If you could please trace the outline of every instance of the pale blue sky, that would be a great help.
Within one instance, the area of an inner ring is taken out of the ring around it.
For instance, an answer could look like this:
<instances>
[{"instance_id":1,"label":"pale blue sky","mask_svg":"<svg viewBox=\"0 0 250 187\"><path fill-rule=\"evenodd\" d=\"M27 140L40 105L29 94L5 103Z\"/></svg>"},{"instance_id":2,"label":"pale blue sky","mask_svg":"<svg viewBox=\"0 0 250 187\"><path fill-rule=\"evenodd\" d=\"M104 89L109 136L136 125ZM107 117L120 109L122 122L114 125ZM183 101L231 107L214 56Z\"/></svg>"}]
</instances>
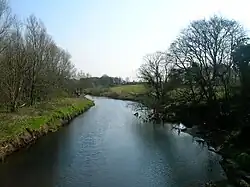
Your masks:
<instances>
[{"instance_id":1,"label":"pale blue sky","mask_svg":"<svg viewBox=\"0 0 250 187\"><path fill-rule=\"evenodd\" d=\"M207 17L217 14L238 20L248 29L250 28L250 19L249 14L250 0L150 0L9 0L13 12L24 20L28 15L33 14L43 20L49 32L53 37L57 44L66 49L71 53L73 62L77 68L89 73L94 76L100 76L105 73L112 76L135 77L137 68L139 67L145 54L160 50L166 50L171 42L172 42L182 29L186 27L191 20Z\"/></svg>"}]
</instances>

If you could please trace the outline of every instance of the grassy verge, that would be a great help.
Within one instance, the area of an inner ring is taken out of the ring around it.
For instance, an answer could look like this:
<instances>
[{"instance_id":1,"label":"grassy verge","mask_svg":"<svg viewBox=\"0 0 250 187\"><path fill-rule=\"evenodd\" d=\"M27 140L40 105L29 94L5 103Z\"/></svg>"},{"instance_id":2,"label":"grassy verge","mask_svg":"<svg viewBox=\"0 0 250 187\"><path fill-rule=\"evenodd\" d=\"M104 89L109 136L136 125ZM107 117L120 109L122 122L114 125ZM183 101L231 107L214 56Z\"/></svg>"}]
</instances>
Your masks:
<instances>
[{"instance_id":1,"label":"grassy verge","mask_svg":"<svg viewBox=\"0 0 250 187\"><path fill-rule=\"evenodd\" d=\"M72 119L76 116L82 113L95 104L93 102L85 98L64 98L62 99L58 99L44 103L38 103L34 106L21 108L18 112L14 113L8 113L1 110L0 117L0 157L3 157L29 144L38 138L48 133L49 132L53 132L59 129L63 125L68 123Z\"/></svg>"}]
</instances>

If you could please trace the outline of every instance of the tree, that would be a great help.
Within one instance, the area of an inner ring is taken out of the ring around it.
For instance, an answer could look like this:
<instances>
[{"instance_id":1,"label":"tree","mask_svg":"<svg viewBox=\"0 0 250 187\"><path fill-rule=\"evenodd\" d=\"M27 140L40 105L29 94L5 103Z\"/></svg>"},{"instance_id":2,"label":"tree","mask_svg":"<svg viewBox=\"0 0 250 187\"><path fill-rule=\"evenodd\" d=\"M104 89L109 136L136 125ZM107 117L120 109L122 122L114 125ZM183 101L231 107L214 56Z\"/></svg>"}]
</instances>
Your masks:
<instances>
[{"instance_id":1,"label":"tree","mask_svg":"<svg viewBox=\"0 0 250 187\"><path fill-rule=\"evenodd\" d=\"M8 37L10 27L12 26L12 23L14 19L14 16L11 15L11 11L7 1L5 0L0 0L0 39L1 43L0 48L0 54L3 51L6 45L4 45L4 42L1 42L7 37Z\"/></svg>"},{"instance_id":2,"label":"tree","mask_svg":"<svg viewBox=\"0 0 250 187\"><path fill-rule=\"evenodd\" d=\"M10 104L10 109L11 111L15 111L17 106L17 102L23 89L24 80L24 76L27 72L28 68L27 63L25 51L25 44L22 35L22 28L20 22L16 21L15 22L12 27L9 34L10 34L8 38L5 39L5 42L7 45L4 50L4 55L2 59L2 66L1 68L4 73L2 77L1 76L2 84L2 88L6 95Z\"/></svg>"},{"instance_id":3,"label":"tree","mask_svg":"<svg viewBox=\"0 0 250 187\"><path fill-rule=\"evenodd\" d=\"M167 117L169 113L173 112L183 120L190 119L195 116L199 116L203 120L211 120L228 119L229 121L234 118L238 113L234 111L236 106L234 89L241 76L241 85L245 85L244 91L249 90L246 85L249 85L248 64L248 59L246 47L239 49L248 39L245 29L236 21L217 16L214 16L208 19L204 19L191 22L187 28L183 30L174 42L170 46L166 52L159 52L146 56L144 64L139 69L139 78L148 85L149 91L147 99L148 105L158 113L164 112ZM244 60L242 58L243 54Z\"/></svg>"},{"instance_id":4,"label":"tree","mask_svg":"<svg viewBox=\"0 0 250 187\"><path fill-rule=\"evenodd\" d=\"M69 93L70 88L68 83L69 81L75 73L75 69L71 61L71 55L66 51L57 46L53 39L49 36L43 23L33 15L28 18L26 22L22 23L14 16L11 13L7 2L3 0L0 0L0 95L1 93L0 101L0 105L8 106L11 111L15 111L18 107L19 104L27 103L31 105L38 101L42 101L61 95L65 92Z\"/></svg>"},{"instance_id":5,"label":"tree","mask_svg":"<svg viewBox=\"0 0 250 187\"><path fill-rule=\"evenodd\" d=\"M148 96L148 100L143 103L145 104L154 110L154 115L157 115L156 118L159 118L159 112L160 114L164 107L165 94L166 94L165 90L165 86L167 81L169 77L169 60L168 62L166 53L160 52L158 52L144 56L144 62L139 69L139 77L142 81L146 83L146 85L149 89Z\"/></svg>"},{"instance_id":6,"label":"tree","mask_svg":"<svg viewBox=\"0 0 250 187\"><path fill-rule=\"evenodd\" d=\"M48 36L46 32L46 29L41 21L40 21L33 15L32 15L27 19L26 32L26 36L25 36L27 44L27 50L29 54L28 56L29 66L29 75L30 79L28 80L29 88L28 95L30 102L31 106L34 103L35 99L38 95L39 94L38 85L39 78L42 76L42 71L44 70L45 66L46 55L46 51L50 45L51 40Z\"/></svg>"},{"instance_id":7,"label":"tree","mask_svg":"<svg viewBox=\"0 0 250 187\"><path fill-rule=\"evenodd\" d=\"M36 100L41 100L47 98L53 89L53 87L61 90L64 85L65 87L65 80L72 78L75 71L74 67L71 61L71 55L66 51L60 48L56 45L52 39L48 34L45 27L42 22L38 20L35 16L31 15L27 21L26 27L25 38L27 43L27 47L29 67L28 77L26 83L26 92L29 93L27 97L31 106Z\"/></svg>"},{"instance_id":8,"label":"tree","mask_svg":"<svg viewBox=\"0 0 250 187\"><path fill-rule=\"evenodd\" d=\"M233 53L233 59L236 71L239 73L240 80L242 91L242 95L246 96L249 94L250 82L250 44L245 44L247 45L240 45L236 47Z\"/></svg>"},{"instance_id":9,"label":"tree","mask_svg":"<svg viewBox=\"0 0 250 187\"><path fill-rule=\"evenodd\" d=\"M187 75L190 88L194 91L196 89L191 85L195 84L199 91L199 95L203 98L204 96L208 103L215 103L218 98L216 93L219 85L221 91L227 100L230 96L230 84L232 80L233 62L231 54L236 46L246 41L246 32L242 26L236 21L222 18L223 17L214 16L207 20L205 19L191 22L187 29L184 29L180 35L170 48L170 52L175 62L176 67L182 69Z\"/></svg>"}]
</instances>

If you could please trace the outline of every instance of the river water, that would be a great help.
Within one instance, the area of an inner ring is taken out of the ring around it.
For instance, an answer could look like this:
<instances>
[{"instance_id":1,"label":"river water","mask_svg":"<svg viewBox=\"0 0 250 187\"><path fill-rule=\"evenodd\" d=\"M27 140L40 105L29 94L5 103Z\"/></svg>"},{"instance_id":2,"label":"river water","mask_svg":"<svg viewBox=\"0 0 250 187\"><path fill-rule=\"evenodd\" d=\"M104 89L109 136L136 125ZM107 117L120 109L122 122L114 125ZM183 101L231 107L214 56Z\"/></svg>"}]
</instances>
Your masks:
<instances>
[{"instance_id":1,"label":"river water","mask_svg":"<svg viewBox=\"0 0 250 187\"><path fill-rule=\"evenodd\" d=\"M9 157L5 163L0 164L0 187L95 187L161 187L165 186L174 187L202 186L205 182L212 180L220 180L226 178L219 163L220 157L214 153L207 150L207 147L203 147L194 141L190 135L173 131L167 124L165 127L144 123L134 116L130 105L132 102L108 99L104 98L94 98L96 105L87 112L77 118L68 126L61 129L57 133L52 133L42 138L34 145L27 149L16 153Z\"/></svg>"}]
</instances>

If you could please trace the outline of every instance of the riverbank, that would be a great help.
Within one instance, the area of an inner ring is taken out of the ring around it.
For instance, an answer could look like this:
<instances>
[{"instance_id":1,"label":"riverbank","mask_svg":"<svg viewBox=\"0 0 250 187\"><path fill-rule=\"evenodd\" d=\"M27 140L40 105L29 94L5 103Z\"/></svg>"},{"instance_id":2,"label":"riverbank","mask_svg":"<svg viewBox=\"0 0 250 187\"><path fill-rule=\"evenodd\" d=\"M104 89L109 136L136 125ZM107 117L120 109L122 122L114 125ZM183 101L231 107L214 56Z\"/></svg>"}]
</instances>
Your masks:
<instances>
[{"instance_id":1,"label":"riverbank","mask_svg":"<svg viewBox=\"0 0 250 187\"><path fill-rule=\"evenodd\" d=\"M241 167L246 164L247 160L250 160L248 156L250 152L246 152L246 149L237 150L235 147L233 149L232 145L239 146L230 140L235 136L233 131L227 131L222 129L216 128L208 128L204 125L202 126L196 126L192 128L188 128L187 132L193 136L199 137L205 140L203 142L207 142L210 150L215 152L219 154L224 158L221 162L221 165L225 172L230 183L231 183L237 186L245 186L250 184L250 175ZM142 95L138 94L129 94L125 92L121 92L107 91L107 90L100 93L101 96L107 97L115 99L128 100L135 101L143 103L143 99ZM227 186L228 182L226 181L221 181L209 186ZM121 91L125 89L119 88ZM140 96L137 99L136 95ZM194 124L190 122L191 126ZM240 143L245 142L241 140ZM239 162L243 162L239 164ZM200 123L195 123L198 124Z\"/></svg>"},{"instance_id":2,"label":"riverbank","mask_svg":"<svg viewBox=\"0 0 250 187\"><path fill-rule=\"evenodd\" d=\"M58 99L46 102L47 103L38 103L33 106L20 108L18 112L14 113L7 113L2 111L0 114L0 158L4 159L8 155L20 149L28 146L32 144L39 138L45 135L50 132L55 132L61 127L69 123L72 119L86 111L95 104L94 102L86 98L64 98L62 99Z\"/></svg>"},{"instance_id":3,"label":"riverbank","mask_svg":"<svg viewBox=\"0 0 250 187\"><path fill-rule=\"evenodd\" d=\"M0 180L0 186L24 186L29 187L37 186L41 187L48 186L87 186L91 183L94 186L119 186L119 184L126 186L136 186L140 187L149 186L155 186L162 187L169 186L174 187L181 186L203 186L203 184L212 180L217 180L224 179L223 172L218 162L219 156L214 154L210 154L206 150L192 142L192 137L188 136L182 136L178 138L178 134L172 133L170 128L155 128L147 123L143 124L139 122L133 114L134 109L130 102L123 101L104 98L93 98L95 102L96 106L85 114L80 116L66 127L61 129L56 133L50 134L46 137L41 138L31 149L12 155L5 164L0 165L0 175L7 180ZM13 181L13 178L18 179Z\"/></svg>"},{"instance_id":4,"label":"riverbank","mask_svg":"<svg viewBox=\"0 0 250 187\"><path fill-rule=\"evenodd\" d=\"M241 135L248 132L248 130L235 131L229 132L224 130L210 131L206 129L202 129L197 126L191 127L193 128L188 128L185 132L195 137L201 138L208 146L208 149L222 156L223 159L220 162L221 165L227 176L229 183L225 182L227 184L231 184L237 187L250 187L250 171L249 167L250 163L249 148L244 147L245 145L241 143L245 141L239 140L245 135ZM210 186L222 186L217 183L212 182ZM241 147L239 143L243 145Z\"/></svg>"}]
</instances>

